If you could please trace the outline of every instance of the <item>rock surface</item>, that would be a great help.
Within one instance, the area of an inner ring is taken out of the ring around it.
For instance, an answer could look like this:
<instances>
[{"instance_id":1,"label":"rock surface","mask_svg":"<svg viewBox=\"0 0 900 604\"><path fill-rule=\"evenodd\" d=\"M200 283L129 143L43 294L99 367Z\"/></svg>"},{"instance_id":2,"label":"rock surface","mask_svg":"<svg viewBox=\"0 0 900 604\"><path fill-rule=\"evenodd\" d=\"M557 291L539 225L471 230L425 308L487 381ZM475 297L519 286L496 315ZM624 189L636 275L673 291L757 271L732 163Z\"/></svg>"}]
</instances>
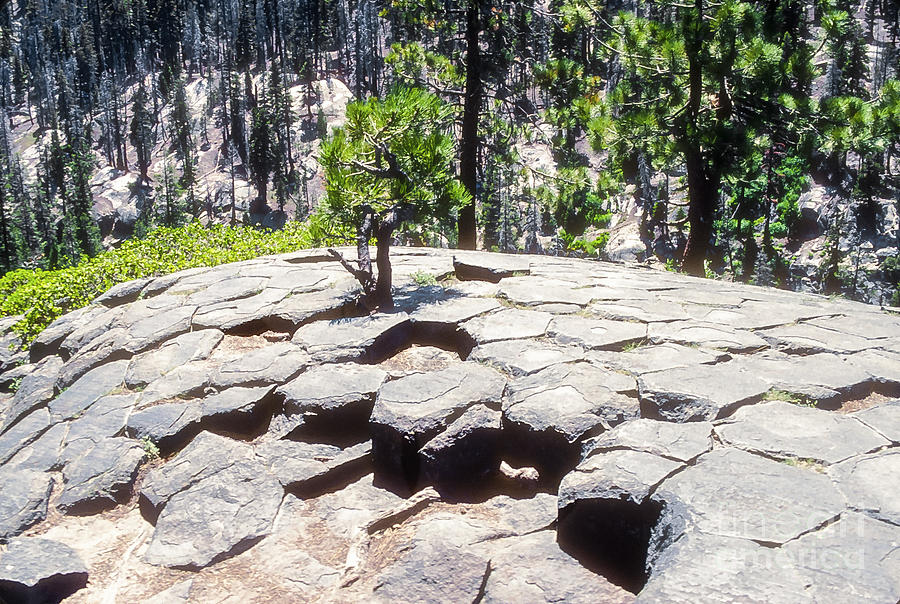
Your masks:
<instances>
[{"instance_id":1,"label":"rock surface","mask_svg":"<svg viewBox=\"0 0 900 604\"><path fill-rule=\"evenodd\" d=\"M57 602L84 587L88 579L88 570L76 552L67 545L47 539L30 537L22 537L11 540L4 551L0 553L0 595L5 601L16 602Z\"/></svg>"},{"instance_id":2,"label":"rock surface","mask_svg":"<svg viewBox=\"0 0 900 604\"><path fill-rule=\"evenodd\" d=\"M21 534L24 530L43 520L46 516L48 503L53 485L52 476L48 473L25 470L0 468L0 482L3 486L0 496L0 543L13 536Z\"/></svg>"},{"instance_id":3,"label":"rock surface","mask_svg":"<svg viewBox=\"0 0 900 604\"><path fill-rule=\"evenodd\" d=\"M63 471L64 487L56 505L59 510L68 513L94 512L126 502L131 493L131 488L145 454L143 448L134 440L123 438L107 438L98 442L82 455L67 463Z\"/></svg>"},{"instance_id":4,"label":"rock surface","mask_svg":"<svg viewBox=\"0 0 900 604\"><path fill-rule=\"evenodd\" d=\"M900 512L896 496L900 462L900 323L875 307L625 266L547 257L438 250L394 248L396 313L363 315L354 303L354 279L323 251L305 251L122 284L45 329L26 355L0 359L0 384L11 391L0 396L0 543L0 599L191 602L272 600L272 594L290 601L693 602L888 602L900 599ZM440 278L439 285L416 285L421 272Z\"/></svg>"}]
</instances>

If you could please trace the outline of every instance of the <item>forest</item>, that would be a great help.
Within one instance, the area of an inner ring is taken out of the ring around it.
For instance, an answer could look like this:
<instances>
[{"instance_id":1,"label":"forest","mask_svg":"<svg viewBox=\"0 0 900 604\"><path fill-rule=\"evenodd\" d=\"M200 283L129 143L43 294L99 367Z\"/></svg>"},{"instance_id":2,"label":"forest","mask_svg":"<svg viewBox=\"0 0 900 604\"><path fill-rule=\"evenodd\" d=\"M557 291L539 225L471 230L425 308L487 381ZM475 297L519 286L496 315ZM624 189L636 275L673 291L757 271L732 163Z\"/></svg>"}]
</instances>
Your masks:
<instances>
[{"instance_id":1,"label":"forest","mask_svg":"<svg viewBox=\"0 0 900 604\"><path fill-rule=\"evenodd\" d=\"M306 223L312 245L377 241L647 262L701 276L842 295L878 304L900 306L900 47L899 0L443 0L9 0L0 13L0 270L63 268L166 226L223 223L278 230L291 220ZM363 287L375 287L367 251L356 266Z\"/></svg>"}]
</instances>

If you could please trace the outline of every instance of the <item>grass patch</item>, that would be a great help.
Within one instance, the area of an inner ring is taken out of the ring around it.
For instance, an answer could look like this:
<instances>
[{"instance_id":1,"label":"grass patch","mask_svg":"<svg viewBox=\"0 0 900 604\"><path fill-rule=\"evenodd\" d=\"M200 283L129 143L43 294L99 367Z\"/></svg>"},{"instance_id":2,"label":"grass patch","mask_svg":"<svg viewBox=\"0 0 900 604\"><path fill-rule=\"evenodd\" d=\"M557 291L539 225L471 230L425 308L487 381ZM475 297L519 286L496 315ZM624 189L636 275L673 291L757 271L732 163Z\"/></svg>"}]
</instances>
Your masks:
<instances>
[{"instance_id":1,"label":"grass patch","mask_svg":"<svg viewBox=\"0 0 900 604\"><path fill-rule=\"evenodd\" d=\"M803 469L812 470L821 473L825 473L825 466L816 460L808 458L788 458L782 461L784 464Z\"/></svg>"},{"instance_id":2,"label":"grass patch","mask_svg":"<svg viewBox=\"0 0 900 604\"><path fill-rule=\"evenodd\" d=\"M801 406L812 407L817 407L816 402L810 399L806 396L798 393L776 389L770 389L763 397L763 401L781 401L790 403Z\"/></svg>"},{"instance_id":3,"label":"grass patch","mask_svg":"<svg viewBox=\"0 0 900 604\"><path fill-rule=\"evenodd\" d=\"M637 340L637 341L626 343L622 348L622 352L632 352L649 344L648 340Z\"/></svg>"},{"instance_id":4,"label":"grass patch","mask_svg":"<svg viewBox=\"0 0 900 604\"><path fill-rule=\"evenodd\" d=\"M77 265L53 270L37 270L18 269L5 274L0 280L0 316L25 315L13 328L26 346L50 323L67 312L83 307L114 285L143 277L154 277L197 267L209 267L268 255L285 253L333 242L326 238L322 229L314 222L289 222L283 230L272 232L241 226L214 225L207 227L195 222L181 227L155 229L144 238L125 241L119 248L102 253L93 258L84 257Z\"/></svg>"}]
</instances>

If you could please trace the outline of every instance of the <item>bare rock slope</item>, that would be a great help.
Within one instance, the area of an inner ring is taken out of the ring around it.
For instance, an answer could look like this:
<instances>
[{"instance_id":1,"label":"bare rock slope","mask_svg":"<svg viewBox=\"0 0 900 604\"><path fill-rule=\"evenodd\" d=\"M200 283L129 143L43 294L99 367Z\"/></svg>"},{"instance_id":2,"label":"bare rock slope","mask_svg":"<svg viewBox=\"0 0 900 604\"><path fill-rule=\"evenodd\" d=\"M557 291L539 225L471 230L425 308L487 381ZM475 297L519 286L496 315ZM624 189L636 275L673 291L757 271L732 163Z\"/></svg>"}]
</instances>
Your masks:
<instances>
[{"instance_id":1,"label":"bare rock slope","mask_svg":"<svg viewBox=\"0 0 900 604\"><path fill-rule=\"evenodd\" d=\"M0 397L0 600L95 602L381 601L616 602L898 602L900 590L900 374L900 318L866 305L617 265L566 259L400 248L394 252L397 311L363 316L354 304L355 283L334 260L314 250L182 273L118 286L84 309L59 318L31 347L27 365L6 369L17 389Z\"/></svg>"}]
</instances>

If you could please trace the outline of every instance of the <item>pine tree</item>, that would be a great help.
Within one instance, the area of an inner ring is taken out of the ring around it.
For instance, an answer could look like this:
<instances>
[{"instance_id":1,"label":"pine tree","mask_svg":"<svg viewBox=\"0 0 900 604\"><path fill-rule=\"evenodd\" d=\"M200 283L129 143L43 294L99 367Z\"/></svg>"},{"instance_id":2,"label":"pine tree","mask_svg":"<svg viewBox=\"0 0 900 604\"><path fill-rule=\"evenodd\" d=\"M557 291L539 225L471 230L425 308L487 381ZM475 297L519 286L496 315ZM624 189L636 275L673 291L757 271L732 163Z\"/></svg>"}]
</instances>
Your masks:
<instances>
[{"instance_id":1,"label":"pine tree","mask_svg":"<svg viewBox=\"0 0 900 604\"><path fill-rule=\"evenodd\" d=\"M92 215L93 203L93 196L90 189L90 182L96 166L96 159L86 138L76 138L69 146L70 151L67 169L70 184L67 188L69 197L68 206L73 224L79 252L93 257L102 250L99 229Z\"/></svg>"},{"instance_id":2,"label":"pine tree","mask_svg":"<svg viewBox=\"0 0 900 604\"><path fill-rule=\"evenodd\" d=\"M250 206L250 216L265 214L267 210L267 195L269 178L274 168L275 156L275 142L270 113L266 104L262 103L252 111L252 121L249 145L249 160L248 165L251 177L257 189L257 196Z\"/></svg>"},{"instance_id":3,"label":"pine tree","mask_svg":"<svg viewBox=\"0 0 900 604\"><path fill-rule=\"evenodd\" d=\"M130 126L130 141L135 150L138 166L143 184L149 181L148 171L151 164L152 151L154 146L153 125L153 118L148 105L148 96L145 86L141 82L135 94L132 106L133 117Z\"/></svg>"},{"instance_id":4,"label":"pine tree","mask_svg":"<svg viewBox=\"0 0 900 604\"><path fill-rule=\"evenodd\" d=\"M421 216L448 216L453 209L470 201L465 189L452 175L453 143L450 135L453 110L435 96L417 89L401 89L390 94L383 100L371 99L350 104L347 109L347 123L324 142L319 153L326 180L326 196L323 209L328 219L338 226L355 231L359 268L355 268L335 251L331 251L362 285L365 298L364 303L371 308L393 308L392 275L389 251L394 232L406 222ZM377 280L374 275L368 244L373 237L376 241Z\"/></svg>"},{"instance_id":5,"label":"pine tree","mask_svg":"<svg viewBox=\"0 0 900 604\"><path fill-rule=\"evenodd\" d=\"M8 184L4 178L0 175L0 261L4 272L13 269L19 265L19 256L16 244L16 234L14 230L14 223L9 201L8 188Z\"/></svg>"},{"instance_id":6,"label":"pine tree","mask_svg":"<svg viewBox=\"0 0 900 604\"><path fill-rule=\"evenodd\" d=\"M745 2L708 3L696 0L690 5L676 7L676 18L648 19L623 13L612 22L605 48L620 61L624 74L603 107L596 108L590 125L596 146L609 148L621 166L642 152L651 162L675 151L685 166L689 202L688 219L690 229L681 267L693 274L703 275L711 247L723 179L739 166L738 160L757 145L767 145L764 135L803 144L799 136L781 129L788 115L801 125L811 106L801 83L811 71L809 63L811 55L807 44L787 45L779 32L766 31L753 4Z\"/></svg>"},{"instance_id":7,"label":"pine tree","mask_svg":"<svg viewBox=\"0 0 900 604\"><path fill-rule=\"evenodd\" d=\"M189 210L192 216L196 217L199 213L195 189L196 181L196 147L194 141L191 111L187 101L187 95L184 80L180 78L175 85L171 126L173 143L175 147L176 155L180 160L182 165L182 173L179 184L180 189L186 193Z\"/></svg>"}]
</instances>

